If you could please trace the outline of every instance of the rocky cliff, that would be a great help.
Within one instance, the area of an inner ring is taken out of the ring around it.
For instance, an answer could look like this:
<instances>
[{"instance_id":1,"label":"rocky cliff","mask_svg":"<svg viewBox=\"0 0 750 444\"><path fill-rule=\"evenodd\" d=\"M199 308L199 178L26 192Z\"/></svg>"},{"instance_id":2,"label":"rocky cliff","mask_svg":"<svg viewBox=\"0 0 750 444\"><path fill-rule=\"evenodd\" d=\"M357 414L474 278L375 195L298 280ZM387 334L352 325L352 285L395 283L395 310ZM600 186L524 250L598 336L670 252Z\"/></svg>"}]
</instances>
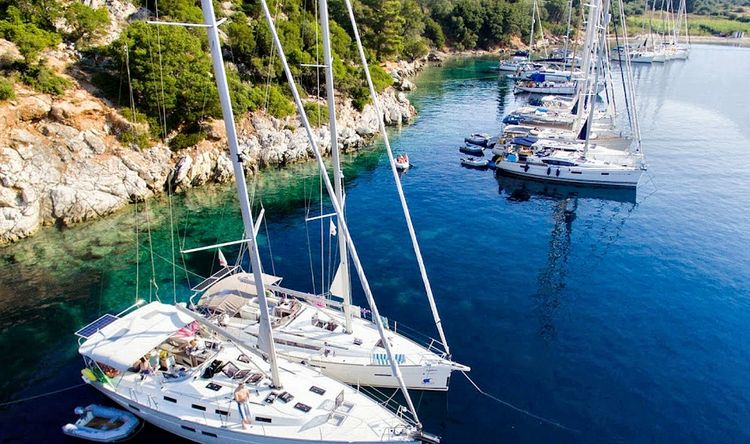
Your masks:
<instances>
[{"instance_id":1,"label":"rocky cliff","mask_svg":"<svg viewBox=\"0 0 750 444\"><path fill-rule=\"evenodd\" d=\"M72 77L74 86L61 98L40 94L16 84L16 99L0 103L0 245L32 235L41 225L54 224L68 225L108 214L130 203L165 191L178 191L212 182L224 182L232 179L231 165L226 148L223 121L206 122L207 139L192 147L175 153L163 144L144 149L121 144L116 135L129 129L131 124L108 104L91 93L91 86ZM310 159L313 153L298 118L276 119L260 112L239 118L238 133L247 171L254 175L262 166L281 166ZM378 134L378 116L370 104L359 113L348 100L342 100L338 108L339 144L345 152L360 149ZM414 85L407 79L422 65L401 63L388 67L394 76L396 88L387 89L380 97L385 122L391 126L409 122L416 112L401 90L410 90ZM319 145L327 155L330 151L330 134L326 125L315 129Z\"/></svg>"}]
</instances>

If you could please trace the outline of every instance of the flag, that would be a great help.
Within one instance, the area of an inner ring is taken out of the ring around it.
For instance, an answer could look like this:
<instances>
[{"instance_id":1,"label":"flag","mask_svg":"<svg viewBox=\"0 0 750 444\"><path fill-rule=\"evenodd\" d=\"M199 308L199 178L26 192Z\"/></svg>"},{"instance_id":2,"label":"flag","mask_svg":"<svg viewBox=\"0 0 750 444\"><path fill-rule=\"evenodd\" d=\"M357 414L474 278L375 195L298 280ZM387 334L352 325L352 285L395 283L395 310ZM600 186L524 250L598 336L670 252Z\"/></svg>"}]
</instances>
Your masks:
<instances>
[{"instance_id":1,"label":"flag","mask_svg":"<svg viewBox=\"0 0 750 444\"><path fill-rule=\"evenodd\" d=\"M228 267L228 263L225 257L221 251L222 250L218 250L218 257L219 265L223 267Z\"/></svg>"},{"instance_id":2,"label":"flag","mask_svg":"<svg viewBox=\"0 0 750 444\"><path fill-rule=\"evenodd\" d=\"M336 226L333 222L332 220L329 221L330 225L329 232L331 236L336 236L337 234L337 230Z\"/></svg>"}]
</instances>

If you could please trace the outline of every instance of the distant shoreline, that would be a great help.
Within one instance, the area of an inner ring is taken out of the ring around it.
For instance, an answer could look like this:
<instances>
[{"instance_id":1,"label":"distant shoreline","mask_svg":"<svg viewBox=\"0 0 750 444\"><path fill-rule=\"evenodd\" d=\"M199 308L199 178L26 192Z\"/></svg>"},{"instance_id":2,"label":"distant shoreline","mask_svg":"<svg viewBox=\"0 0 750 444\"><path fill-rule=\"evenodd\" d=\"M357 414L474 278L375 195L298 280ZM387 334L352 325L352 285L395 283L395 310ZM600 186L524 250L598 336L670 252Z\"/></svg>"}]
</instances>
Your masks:
<instances>
[{"instance_id":1,"label":"distant shoreline","mask_svg":"<svg viewBox=\"0 0 750 444\"><path fill-rule=\"evenodd\" d=\"M716 36L690 36L690 43L695 44L712 44L725 46L744 47L750 47L750 38L746 37L740 38L718 37Z\"/></svg>"}]
</instances>

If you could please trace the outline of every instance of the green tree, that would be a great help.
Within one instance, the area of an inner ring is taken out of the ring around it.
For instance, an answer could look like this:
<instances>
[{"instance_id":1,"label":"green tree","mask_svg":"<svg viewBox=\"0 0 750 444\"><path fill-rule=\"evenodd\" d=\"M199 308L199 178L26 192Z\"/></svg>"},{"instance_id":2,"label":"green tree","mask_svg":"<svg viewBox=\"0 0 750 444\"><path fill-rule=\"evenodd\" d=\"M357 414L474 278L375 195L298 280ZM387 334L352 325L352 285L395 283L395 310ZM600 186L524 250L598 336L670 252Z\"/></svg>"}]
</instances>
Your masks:
<instances>
[{"instance_id":1,"label":"green tree","mask_svg":"<svg viewBox=\"0 0 750 444\"><path fill-rule=\"evenodd\" d=\"M45 48L57 45L61 42L61 38L58 34L44 30L32 23L24 22L20 10L13 6L7 9L8 16L6 20L0 21L0 35L6 39L15 43L19 51L24 58L27 64L33 64L37 63L39 55Z\"/></svg>"},{"instance_id":2,"label":"green tree","mask_svg":"<svg viewBox=\"0 0 750 444\"><path fill-rule=\"evenodd\" d=\"M80 42L85 45L100 37L106 31L106 27L110 24L110 20L108 12L105 7L94 9L81 3L75 2L69 5L65 11L65 19L72 29L69 35L72 40L76 42Z\"/></svg>"},{"instance_id":3,"label":"green tree","mask_svg":"<svg viewBox=\"0 0 750 444\"><path fill-rule=\"evenodd\" d=\"M378 34L377 55L378 59L386 59L393 58L399 55L403 49L404 41L403 35L405 20L400 14L401 8L400 0L384 0L382 3L380 22L382 26Z\"/></svg>"},{"instance_id":4,"label":"green tree","mask_svg":"<svg viewBox=\"0 0 750 444\"><path fill-rule=\"evenodd\" d=\"M162 122L169 130L184 124L196 122L205 116L219 117L218 94L211 74L212 70L211 63L202 45L202 40L191 31L181 27L162 27L158 35L156 28L144 22L133 22L111 46L111 53L118 62L119 66L125 67L126 59L129 64L135 102L139 109L153 119L166 119Z\"/></svg>"}]
</instances>

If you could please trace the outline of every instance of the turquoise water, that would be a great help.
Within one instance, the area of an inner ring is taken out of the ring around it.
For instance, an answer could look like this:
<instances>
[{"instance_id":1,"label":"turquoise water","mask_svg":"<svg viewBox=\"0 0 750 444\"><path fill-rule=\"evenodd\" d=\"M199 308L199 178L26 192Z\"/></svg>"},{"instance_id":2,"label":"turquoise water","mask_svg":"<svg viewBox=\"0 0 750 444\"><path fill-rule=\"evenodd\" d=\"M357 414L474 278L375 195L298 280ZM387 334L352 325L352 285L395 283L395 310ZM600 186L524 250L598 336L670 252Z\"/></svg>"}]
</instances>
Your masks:
<instances>
[{"instance_id":1,"label":"turquoise water","mask_svg":"<svg viewBox=\"0 0 750 444\"><path fill-rule=\"evenodd\" d=\"M750 110L743 87L750 64L749 49L695 46L688 61L635 68L645 151L649 167L637 194L562 187L510 179L460 167L457 147L468 132L496 132L503 116L523 101L489 71L492 60L460 59L422 73L412 99L421 112L415 124L392 132L394 148L408 152L415 167L402 177L454 358L472 367L471 377L486 391L521 408L563 424L567 430L538 421L478 394L460 374L454 376L449 394L414 395L425 424L447 442L745 442L750 440L750 342L746 340L750 318L750 165L745 161L750 133ZM79 383L80 364L72 332L104 311L122 309L138 297L183 300L198 278L182 270L206 276L216 262L209 252L176 258L177 285L173 287L169 205L165 199L134 211L132 207L112 217L63 230L48 228L36 237L0 250L0 345L4 358L0 381L0 401L17 399ZM402 324L436 335L382 148L345 158L347 209L351 227L382 312ZM257 182L255 202L265 205L270 239L262 229L264 266L284 276L286 285L311 291L330 279L327 269L321 277L320 224L303 222L306 214L319 214L319 181L311 164L282 171L266 171ZM172 204L176 249L240 238L239 214L231 187L216 187L174 197ZM63 441L59 426L71 419L73 406L101 400L91 389L79 388L53 396L0 408L0 442ZM147 224L151 229L158 294L152 285ZM170 438L148 427L138 439ZM136 228L141 249L136 262Z\"/></svg>"}]
</instances>

